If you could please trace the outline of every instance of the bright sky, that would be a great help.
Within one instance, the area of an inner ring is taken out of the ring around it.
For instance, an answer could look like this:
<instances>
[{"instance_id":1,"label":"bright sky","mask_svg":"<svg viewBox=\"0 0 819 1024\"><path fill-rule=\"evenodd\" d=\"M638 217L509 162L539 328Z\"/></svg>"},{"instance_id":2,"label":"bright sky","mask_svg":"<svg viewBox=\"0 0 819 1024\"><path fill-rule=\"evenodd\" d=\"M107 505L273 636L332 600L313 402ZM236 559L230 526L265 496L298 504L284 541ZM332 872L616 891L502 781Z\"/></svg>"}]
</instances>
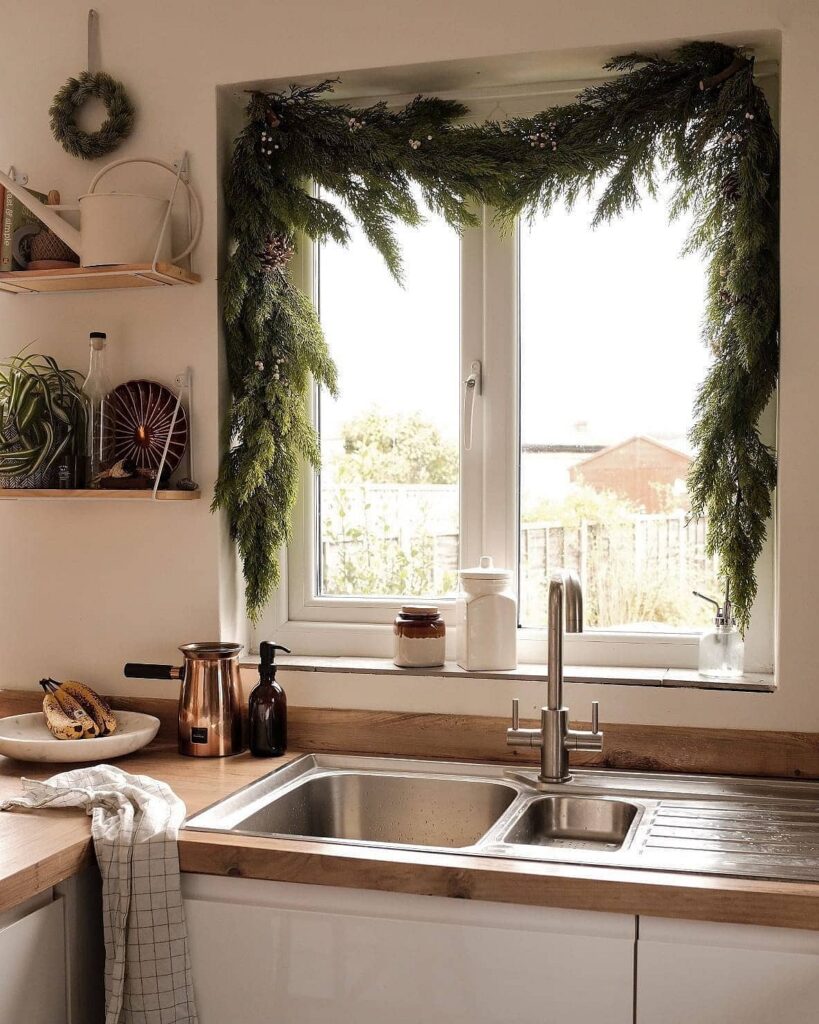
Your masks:
<instances>
[{"instance_id":1,"label":"bright sky","mask_svg":"<svg viewBox=\"0 0 819 1024\"><path fill-rule=\"evenodd\" d=\"M699 336L705 288L704 265L698 256L680 258L689 222L668 223L666 198L645 201L640 208L592 231L593 204L579 201L570 212L562 208L521 231L521 362L523 443L567 443L576 439L574 425L585 421L590 442L612 443L642 432L681 444L691 424L693 401L708 364L708 353Z\"/></svg>"},{"instance_id":2,"label":"bright sky","mask_svg":"<svg viewBox=\"0 0 819 1024\"><path fill-rule=\"evenodd\" d=\"M522 442L527 443L565 443L578 440L574 425L584 421L589 442L612 443L637 433L648 433L681 445L688 430L696 388L707 368L707 354L698 330L704 302L704 270L699 256L679 258L687 226L681 221L668 226L665 198L645 201L640 210L591 231L592 205L579 202L571 212L561 209L521 231ZM398 228L405 264L405 289L391 279L381 258L356 229L350 246L323 245L320 269L320 313L340 375L340 400L322 399L322 433L330 447L343 422L376 404L396 412L421 412L452 439L457 438L460 394L458 365L459 247L457 234L431 217L422 228Z\"/></svg>"},{"instance_id":3,"label":"bright sky","mask_svg":"<svg viewBox=\"0 0 819 1024\"><path fill-rule=\"evenodd\" d=\"M321 407L322 433L326 443L339 436L341 423L375 405L397 413L420 412L455 442L458 436L459 374L459 237L439 219L430 218L418 229L398 228L405 268L404 289L393 281L380 255L356 229L348 247L330 244L321 247L319 298L320 316L340 374L338 402L324 396Z\"/></svg>"}]
</instances>

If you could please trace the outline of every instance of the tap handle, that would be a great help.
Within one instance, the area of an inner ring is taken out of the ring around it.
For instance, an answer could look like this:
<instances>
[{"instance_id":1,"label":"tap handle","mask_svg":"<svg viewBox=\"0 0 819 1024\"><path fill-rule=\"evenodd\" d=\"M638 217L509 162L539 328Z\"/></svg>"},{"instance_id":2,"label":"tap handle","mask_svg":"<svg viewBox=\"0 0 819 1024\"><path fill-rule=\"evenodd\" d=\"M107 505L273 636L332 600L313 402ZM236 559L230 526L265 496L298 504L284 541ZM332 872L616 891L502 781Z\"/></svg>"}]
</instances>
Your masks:
<instances>
[{"instance_id":1,"label":"tap handle","mask_svg":"<svg viewBox=\"0 0 819 1024\"><path fill-rule=\"evenodd\" d=\"M519 729L519 699L515 697L512 701L512 729L516 731Z\"/></svg>"},{"instance_id":2,"label":"tap handle","mask_svg":"<svg viewBox=\"0 0 819 1024\"><path fill-rule=\"evenodd\" d=\"M591 733L595 734L599 733L599 701L592 701Z\"/></svg>"}]
</instances>

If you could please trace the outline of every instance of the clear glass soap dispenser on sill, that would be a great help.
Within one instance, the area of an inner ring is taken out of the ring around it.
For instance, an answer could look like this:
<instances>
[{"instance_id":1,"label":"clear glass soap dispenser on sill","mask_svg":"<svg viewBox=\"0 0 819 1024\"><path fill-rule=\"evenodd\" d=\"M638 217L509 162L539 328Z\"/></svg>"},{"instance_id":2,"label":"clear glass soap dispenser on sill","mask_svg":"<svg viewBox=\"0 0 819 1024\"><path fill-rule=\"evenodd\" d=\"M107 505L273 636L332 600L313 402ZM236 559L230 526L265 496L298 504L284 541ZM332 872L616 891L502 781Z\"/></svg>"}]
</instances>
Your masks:
<instances>
[{"instance_id":1,"label":"clear glass soap dispenser on sill","mask_svg":"<svg viewBox=\"0 0 819 1024\"><path fill-rule=\"evenodd\" d=\"M743 674L744 662L744 641L733 614L732 604L729 597L729 589L726 585L725 603L721 605L715 600L697 591L691 592L696 596L714 605L716 609L713 627L702 634L699 646L699 674L718 678L738 678Z\"/></svg>"}]
</instances>

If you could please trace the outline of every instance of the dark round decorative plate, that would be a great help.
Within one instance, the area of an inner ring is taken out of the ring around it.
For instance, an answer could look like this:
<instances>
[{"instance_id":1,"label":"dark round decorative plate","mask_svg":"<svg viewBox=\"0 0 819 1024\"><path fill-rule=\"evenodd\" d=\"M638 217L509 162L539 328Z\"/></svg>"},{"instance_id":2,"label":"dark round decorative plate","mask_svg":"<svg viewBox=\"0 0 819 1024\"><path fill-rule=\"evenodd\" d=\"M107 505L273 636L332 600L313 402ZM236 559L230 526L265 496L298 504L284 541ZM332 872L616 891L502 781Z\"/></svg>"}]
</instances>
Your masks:
<instances>
[{"instance_id":1,"label":"dark round decorative plate","mask_svg":"<svg viewBox=\"0 0 819 1024\"><path fill-rule=\"evenodd\" d=\"M156 471L160 465L178 397L168 388L154 381L134 380L120 385L111 392L111 402L114 425L115 456L117 460L129 459L140 469ZM184 406L180 405L171 437L166 462L169 471L173 472L183 457L188 441L188 422Z\"/></svg>"}]
</instances>

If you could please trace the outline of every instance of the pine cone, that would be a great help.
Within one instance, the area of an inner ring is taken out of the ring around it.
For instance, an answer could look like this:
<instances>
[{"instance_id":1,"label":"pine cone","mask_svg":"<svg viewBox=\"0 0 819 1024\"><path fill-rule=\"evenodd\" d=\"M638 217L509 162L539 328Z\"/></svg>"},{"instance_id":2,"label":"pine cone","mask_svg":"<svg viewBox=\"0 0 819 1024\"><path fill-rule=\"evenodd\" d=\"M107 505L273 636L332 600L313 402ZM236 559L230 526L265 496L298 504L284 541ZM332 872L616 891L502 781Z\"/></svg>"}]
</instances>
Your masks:
<instances>
[{"instance_id":1,"label":"pine cone","mask_svg":"<svg viewBox=\"0 0 819 1024\"><path fill-rule=\"evenodd\" d=\"M733 172L726 174L722 181L722 189L724 197L731 202L736 202L740 195L739 180L737 174Z\"/></svg>"},{"instance_id":2,"label":"pine cone","mask_svg":"<svg viewBox=\"0 0 819 1024\"><path fill-rule=\"evenodd\" d=\"M278 271L283 271L285 267L294 254L294 249L290 238L285 235L271 235L263 251L259 254L259 258L265 271L271 273Z\"/></svg>"}]
</instances>

